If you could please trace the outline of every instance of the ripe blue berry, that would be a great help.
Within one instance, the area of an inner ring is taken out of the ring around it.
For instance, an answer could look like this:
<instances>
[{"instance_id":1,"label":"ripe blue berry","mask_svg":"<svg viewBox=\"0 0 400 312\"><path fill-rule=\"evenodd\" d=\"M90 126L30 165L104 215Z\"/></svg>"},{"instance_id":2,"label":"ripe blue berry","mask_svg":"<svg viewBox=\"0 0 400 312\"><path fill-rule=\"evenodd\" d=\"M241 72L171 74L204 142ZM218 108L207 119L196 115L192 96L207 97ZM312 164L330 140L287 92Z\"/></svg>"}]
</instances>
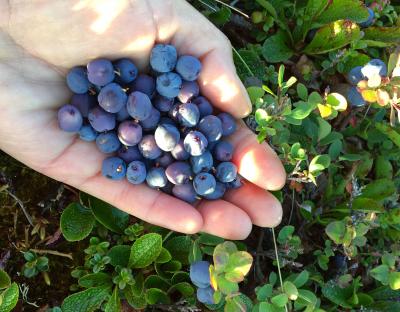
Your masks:
<instances>
[{"instance_id":1,"label":"ripe blue berry","mask_svg":"<svg viewBox=\"0 0 400 312\"><path fill-rule=\"evenodd\" d=\"M362 96L359 92L357 88L353 86L353 87L350 88L347 95L347 98L352 107L360 107L365 105L366 103Z\"/></svg>"},{"instance_id":2,"label":"ripe blue berry","mask_svg":"<svg viewBox=\"0 0 400 312\"><path fill-rule=\"evenodd\" d=\"M357 86L358 82L365 79L365 77L362 73L362 66L356 66L350 70L347 77L350 84Z\"/></svg>"},{"instance_id":3,"label":"ripe blue berry","mask_svg":"<svg viewBox=\"0 0 400 312\"><path fill-rule=\"evenodd\" d=\"M199 94L199 86L197 82L193 81L184 81L182 84L182 86L178 95L178 98L181 103L185 103L189 102L192 98L197 97Z\"/></svg>"},{"instance_id":4,"label":"ripe blue berry","mask_svg":"<svg viewBox=\"0 0 400 312\"><path fill-rule=\"evenodd\" d=\"M99 107L95 107L89 111L88 118L89 121L91 125L96 131L101 132L112 130L115 128L116 123L116 119L114 114L109 113L105 111L101 108Z\"/></svg>"},{"instance_id":5,"label":"ripe blue berry","mask_svg":"<svg viewBox=\"0 0 400 312\"><path fill-rule=\"evenodd\" d=\"M232 134L236 131L237 127L235 120L231 114L227 113L221 113L216 116L221 120L222 126L222 135L224 136L228 136Z\"/></svg>"},{"instance_id":6,"label":"ripe blue berry","mask_svg":"<svg viewBox=\"0 0 400 312\"><path fill-rule=\"evenodd\" d=\"M161 188L166 186L168 182L165 172L164 168L159 167L157 168L152 168L147 174L146 181L149 186L153 188Z\"/></svg>"},{"instance_id":7,"label":"ripe blue berry","mask_svg":"<svg viewBox=\"0 0 400 312\"><path fill-rule=\"evenodd\" d=\"M191 184L190 182L182 185L174 185L172 189L172 194L177 198L189 203L194 203L197 199L197 195L193 187L192 182Z\"/></svg>"},{"instance_id":8,"label":"ripe blue berry","mask_svg":"<svg viewBox=\"0 0 400 312\"><path fill-rule=\"evenodd\" d=\"M368 10L368 14L369 14L367 19L363 22L359 23L360 27L364 27L363 28L371 26L373 24L375 15L373 10L372 9L368 7L367 10Z\"/></svg>"},{"instance_id":9,"label":"ripe blue berry","mask_svg":"<svg viewBox=\"0 0 400 312\"><path fill-rule=\"evenodd\" d=\"M83 119L81 114L79 110L74 106L68 104L61 107L58 112L58 123L61 130L68 132L78 132L82 126L83 122Z\"/></svg>"},{"instance_id":10,"label":"ripe blue berry","mask_svg":"<svg viewBox=\"0 0 400 312\"><path fill-rule=\"evenodd\" d=\"M153 107L150 114L150 117L146 119L141 121L140 123L142 127L145 131L148 131L156 129L156 128L159 123L161 115L159 111Z\"/></svg>"},{"instance_id":11,"label":"ripe blue berry","mask_svg":"<svg viewBox=\"0 0 400 312\"><path fill-rule=\"evenodd\" d=\"M146 94L139 91L135 91L130 94L128 98L127 105L127 110L131 117L138 120L144 120L150 117L152 110L152 104L149 97Z\"/></svg>"},{"instance_id":12,"label":"ripe blue berry","mask_svg":"<svg viewBox=\"0 0 400 312\"><path fill-rule=\"evenodd\" d=\"M80 139L84 141L91 142L96 140L98 133L89 125L84 125L80 128L79 133Z\"/></svg>"},{"instance_id":13,"label":"ripe blue berry","mask_svg":"<svg viewBox=\"0 0 400 312\"><path fill-rule=\"evenodd\" d=\"M119 149L121 145L119 140L117 136L114 132L105 132L107 133L102 133L97 136L96 140L96 144L98 148L101 152L106 153L106 154L115 152Z\"/></svg>"},{"instance_id":14,"label":"ripe blue berry","mask_svg":"<svg viewBox=\"0 0 400 312\"><path fill-rule=\"evenodd\" d=\"M216 182L215 177L208 173L198 173L194 179L193 184L195 190L197 194L201 195L201 196L213 193L216 187Z\"/></svg>"},{"instance_id":15,"label":"ripe blue berry","mask_svg":"<svg viewBox=\"0 0 400 312\"><path fill-rule=\"evenodd\" d=\"M385 63L382 60L378 59L371 59L367 64L362 67L361 71L363 75L369 79L373 76L375 75L386 76L387 74L387 67Z\"/></svg>"},{"instance_id":16,"label":"ripe blue berry","mask_svg":"<svg viewBox=\"0 0 400 312\"><path fill-rule=\"evenodd\" d=\"M104 86L110 83L114 80L115 75L113 66L111 62L109 60L100 58L101 59L96 59L88 63L87 68L87 70L88 80L92 83L98 86Z\"/></svg>"},{"instance_id":17,"label":"ripe blue berry","mask_svg":"<svg viewBox=\"0 0 400 312\"><path fill-rule=\"evenodd\" d=\"M148 75L144 74L139 74L137 77L130 86L133 91L138 91L144 93L151 98L154 94L156 86L156 83L154 78Z\"/></svg>"},{"instance_id":18,"label":"ripe blue berry","mask_svg":"<svg viewBox=\"0 0 400 312\"><path fill-rule=\"evenodd\" d=\"M177 160L186 160L190 158L190 154L185 150L184 145L183 139L180 139L178 143L171 152L171 155Z\"/></svg>"},{"instance_id":19,"label":"ripe blue berry","mask_svg":"<svg viewBox=\"0 0 400 312\"><path fill-rule=\"evenodd\" d=\"M119 85L115 83L110 83L101 89L98 98L99 105L106 111L112 113L116 113L120 111L122 107L126 105L127 100L127 96L123 89Z\"/></svg>"},{"instance_id":20,"label":"ripe blue berry","mask_svg":"<svg viewBox=\"0 0 400 312\"><path fill-rule=\"evenodd\" d=\"M197 131L190 131L186 136L184 139L184 149L192 156L198 156L204 153L207 147L208 143L208 142L206 138L201 132Z\"/></svg>"},{"instance_id":21,"label":"ripe blue berry","mask_svg":"<svg viewBox=\"0 0 400 312\"><path fill-rule=\"evenodd\" d=\"M161 112L169 112L169 111L172 107L174 103L174 99L170 99L159 95L154 98L153 103L155 107L155 108Z\"/></svg>"},{"instance_id":22,"label":"ripe blue berry","mask_svg":"<svg viewBox=\"0 0 400 312\"><path fill-rule=\"evenodd\" d=\"M175 67L177 62L177 51L175 47L171 45L158 44L154 46L151 52L150 59L150 64L153 70L160 73L164 73L172 71Z\"/></svg>"},{"instance_id":23,"label":"ripe blue berry","mask_svg":"<svg viewBox=\"0 0 400 312\"><path fill-rule=\"evenodd\" d=\"M75 106L79 110L83 117L88 117L89 110L96 106L96 98L86 93L82 94L74 94L71 99L71 105Z\"/></svg>"},{"instance_id":24,"label":"ripe blue berry","mask_svg":"<svg viewBox=\"0 0 400 312\"><path fill-rule=\"evenodd\" d=\"M231 162L222 162L217 166L216 171L216 176L219 181L225 183L234 181L237 176L237 167Z\"/></svg>"},{"instance_id":25,"label":"ripe blue berry","mask_svg":"<svg viewBox=\"0 0 400 312\"><path fill-rule=\"evenodd\" d=\"M241 177L238 174L237 177L231 182L229 182L225 184L227 188L231 189L235 189L239 188L243 185Z\"/></svg>"},{"instance_id":26,"label":"ripe blue berry","mask_svg":"<svg viewBox=\"0 0 400 312\"><path fill-rule=\"evenodd\" d=\"M166 169L166 175L169 181L174 184L177 185L185 184L190 181L189 180L192 174L192 172L189 164L185 162L178 161L169 165Z\"/></svg>"},{"instance_id":27,"label":"ripe blue berry","mask_svg":"<svg viewBox=\"0 0 400 312\"><path fill-rule=\"evenodd\" d=\"M155 159L161 156L162 152L162 151L157 145L154 136L155 135L148 135L144 136L138 146L140 151L145 158L154 160Z\"/></svg>"},{"instance_id":28,"label":"ripe blue berry","mask_svg":"<svg viewBox=\"0 0 400 312\"><path fill-rule=\"evenodd\" d=\"M121 142L122 143L127 146L132 146L136 145L141 141L142 137L142 127L137 123L133 121L129 120L121 123L118 128L118 137Z\"/></svg>"},{"instance_id":29,"label":"ripe blue berry","mask_svg":"<svg viewBox=\"0 0 400 312\"><path fill-rule=\"evenodd\" d=\"M200 115L198 108L195 104L189 103L183 103L185 104L180 104L177 108L177 112L176 116L180 124L185 127L195 127L199 121Z\"/></svg>"},{"instance_id":30,"label":"ripe blue berry","mask_svg":"<svg viewBox=\"0 0 400 312\"><path fill-rule=\"evenodd\" d=\"M168 98L172 98L176 97L179 93L180 89L182 85L182 81L181 77L177 74L172 72L168 72L161 75L157 77L156 83L156 87L157 91L159 94Z\"/></svg>"},{"instance_id":31,"label":"ripe blue berry","mask_svg":"<svg viewBox=\"0 0 400 312\"><path fill-rule=\"evenodd\" d=\"M210 286L210 271L209 273L210 263L207 261L196 261L190 265L190 278L193 284L198 287L201 288L205 288L209 286Z\"/></svg>"},{"instance_id":32,"label":"ripe blue berry","mask_svg":"<svg viewBox=\"0 0 400 312\"><path fill-rule=\"evenodd\" d=\"M214 148L213 153L215 158L219 161L224 162L229 161L232 159L233 153L233 145L230 143L226 141L219 141Z\"/></svg>"},{"instance_id":33,"label":"ripe blue berry","mask_svg":"<svg viewBox=\"0 0 400 312\"><path fill-rule=\"evenodd\" d=\"M202 155L196 156L192 156L190 159L191 166L194 173L197 174L201 172L207 172L212 168L213 164L213 158L211 154L207 149Z\"/></svg>"},{"instance_id":34,"label":"ripe blue berry","mask_svg":"<svg viewBox=\"0 0 400 312\"><path fill-rule=\"evenodd\" d=\"M117 157L109 157L111 158L107 158L103 161L102 168L102 174L103 176L112 180L121 180L125 177L126 171L126 167L125 162L121 159Z\"/></svg>"},{"instance_id":35,"label":"ripe blue berry","mask_svg":"<svg viewBox=\"0 0 400 312\"><path fill-rule=\"evenodd\" d=\"M80 66L76 66L78 67L73 67L68 73L66 77L66 81L68 86L71 91L78 94L82 94L87 92L89 90L90 84L87 77L87 73L85 68Z\"/></svg>"},{"instance_id":36,"label":"ripe blue berry","mask_svg":"<svg viewBox=\"0 0 400 312\"><path fill-rule=\"evenodd\" d=\"M146 167L144 163L140 161L132 161L128 166L126 172L126 176L128 181L133 184L140 184L144 182L145 181L147 172Z\"/></svg>"},{"instance_id":37,"label":"ripe blue berry","mask_svg":"<svg viewBox=\"0 0 400 312\"><path fill-rule=\"evenodd\" d=\"M125 105L124 105L119 112L116 113L116 120L119 122L121 122L131 118L127 110L127 106Z\"/></svg>"},{"instance_id":38,"label":"ripe blue berry","mask_svg":"<svg viewBox=\"0 0 400 312\"><path fill-rule=\"evenodd\" d=\"M138 70L134 63L129 59L125 58L118 60L114 63L114 67L117 72L118 78L118 80L122 82L123 83L129 83L135 80L138 74Z\"/></svg>"},{"instance_id":39,"label":"ripe blue berry","mask_svg":"<svg viewBox=\"0 0 400 312\"><path fill-rule=\"evenodd\" d=\"M209 142L214 142L220 139L223 133L222 124L221 120L217 117L213 115L209 115L202 118L199 123L198 128L205 136Z\"/></svg>"},{"instance_id":40,"label":"ripe blue berry","mask_svg":"<svg viewBox=\"0 0 400 312\"><path fill-rule=\"evenodd\" d=\"M200 118L204 117L213 113L213 108L209 101L204 97L202 96L198 96L200 97L196 97L193 101L194 104L196 104L199 110L200 114Z\"/></svg>"},{"instance_id":41,"label":"ripe blue berry","mask_svg":"<svg viewBox=\"0 0 400 312\"><path fill-rule=\"evenodd\" d=\"M201 67L201 62L195 57L188 55L182 55L184 56L180 56L177 62L176 68L176 72L179 73L182 78L187 81L195 81L198 77L201 71L202 65Z\"/></svg>"},{"instance_id":42,"label":"ripe blue berry","mask_svg":"<svg viewBox=\"0 0 400 312\"><path fill-rule=\"evenodd\" d=\"M180 139L180 133L178 129L174 126L167 124L160 124L157 128L154 135L155 139L156 142L159 148L164 151L172 151L178 143Z\"/></svg>"},{"instance_id":43,"label":"ripe blue berry","mask_svg":"<svg viewBox=\"0 0 400 312\"><path fill-rule=\"evenodd\" d=\"M122 159L127 163L129 164L131 162L135 160L143 160L143 157L140 152L137 146L132 146L126 147L128 146L123 146L118 150L118 154L117 152L118 157Z\"/></svg>"},{"instance_id":44,"label":"ripe blue berry","mask_svg":"<svg viewBox=\"0 0 400 312\"><path fill-rule=\"evenodd\" d=\"M206 288L198 288L197 291L196 295L199 302L210 305L215 304L214 298L213 297L214 293L214 289L210 286Z\"/></svg>"},{"instance_id":45,"label":"ripe blue berry","mask_svg":"<svg viewBox=\"0 0 400 312\"><path fill-rule=\"evenodd\" d=\"M216 186L213 192L212 193L203 195L204 198L210 200L216 200L222 198L226 190L226 188L225 184L220 182L216 182Z\"/></svg>"},{"instance_id":46,"label":"ripe blue berry","mask_svg":"<svg viewBox=\"0 0 400 312\"><path fill-rule=\"evenodd\" d=\"M172 157L171 153L166 152L161 156L158 158L157 158L155 162L156 166L164 167L165 168L175 161L176 160Z\"/></svg>"}]
</instances>

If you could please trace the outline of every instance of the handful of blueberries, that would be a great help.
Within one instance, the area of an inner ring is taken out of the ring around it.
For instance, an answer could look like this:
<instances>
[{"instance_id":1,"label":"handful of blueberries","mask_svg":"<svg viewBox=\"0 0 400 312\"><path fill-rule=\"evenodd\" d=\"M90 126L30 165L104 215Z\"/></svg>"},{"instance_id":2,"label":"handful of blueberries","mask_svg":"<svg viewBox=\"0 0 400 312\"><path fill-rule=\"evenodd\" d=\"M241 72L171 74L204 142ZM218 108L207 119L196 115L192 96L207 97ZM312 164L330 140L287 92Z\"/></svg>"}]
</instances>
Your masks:
<instances>
[{"instance_id":1,"label":"handful of blueberries","mask_svg":"<svg viewBox=\"0 0 400 312\"><path fill-rule=\"evenodd\" d=\"M102 58L91 61L86 68L81 66L72 68L67 75L67 84L74 94L70 103L61 107L58 112L59 127L65 131L78 133L81 139L88 142L95 141L99 151L109 155L102 163L102 175L113 180L127 179L131 184L140 184L146 182L149 187L161 190L187 202L192 203L201 198L212 200L222 198L227 188L237 188L241 186L236 167L231 161L233 153L233 145L224 139L236 131L236 122L230 114L222 112L213 116L213 107L207 99L199 94L199 86L196 81L200 73L202 65L198 59L189 55L178 56L177 51L173 45L156 44L152 50L150 58L151 74L139 74L136 65L129 59L120 59L114 62Z\"/></svg>"}]
</instances>

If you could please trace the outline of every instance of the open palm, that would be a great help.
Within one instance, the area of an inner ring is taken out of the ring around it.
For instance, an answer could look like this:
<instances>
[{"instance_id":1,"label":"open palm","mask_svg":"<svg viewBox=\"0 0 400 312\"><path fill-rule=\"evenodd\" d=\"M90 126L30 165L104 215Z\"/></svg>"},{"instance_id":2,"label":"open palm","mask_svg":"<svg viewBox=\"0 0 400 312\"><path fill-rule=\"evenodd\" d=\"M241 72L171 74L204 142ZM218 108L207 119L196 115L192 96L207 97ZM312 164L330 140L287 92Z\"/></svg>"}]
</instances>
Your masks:
<instances>
[{"instance_id":1,"label":"open palm","mask_svg":"<svg viewBox=\"0 0 400 312\"><path fill-rule=\"evenodd\" d=\"M199 57L204 65L199 81L202 93L217 107L239 118L247 115L251 109L247 95L235 72L229 42L215 27L183 0L59 0L17 1L10 0L0 2L0 148L37 171L89 193L106 201L127 212L151 223L186 233L203 231L231 239L243 239L249 234L253 224L264 226L275 226L281 221L281 205L266 189L272 190L279 189L285 182L284 170L277 156L266 144L258 144L254 136L243 124L231 139L235 147L234 161L239 169L239 173L248 180L240 189L228 191L223 200L201 202L195 207L175 198L142 185L135 186L127 182L113 181L103 178L100 173L102 160L105 156L97 150L95 144L78 140L76 135L63 132L58 129L56 117L57 108L68 102L71 95L64 82L66 71L75 65L84 64L96 57L116 58L129 57L144 71L147 65L150 51L155 42L169 42L176 46L180 54L189 54Z\"/></svg>"}]
</instances>

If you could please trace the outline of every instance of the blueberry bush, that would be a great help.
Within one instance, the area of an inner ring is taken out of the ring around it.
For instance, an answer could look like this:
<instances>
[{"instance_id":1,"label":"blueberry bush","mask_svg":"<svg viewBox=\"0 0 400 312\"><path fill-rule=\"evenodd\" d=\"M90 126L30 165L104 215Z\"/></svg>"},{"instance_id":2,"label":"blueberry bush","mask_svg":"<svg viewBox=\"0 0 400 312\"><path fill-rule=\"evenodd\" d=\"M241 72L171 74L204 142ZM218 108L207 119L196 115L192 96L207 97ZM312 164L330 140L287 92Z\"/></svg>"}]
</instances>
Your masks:
<instances>
[{"instance_id":1,"label":"blueberry bush","mask_svg":"<svg viewBox=\"0 0 400 312\"><path fill-rule=\"evenodd\" d=\"M229 241L204 233L184 235L145 223L96 198L72 189L57 192L54 201L62 207L51 212L59 218L59 230L52 228L47 218L34 217L25 228L24 239L13 245L19 260L18 271L6 264L9 256L0 254L0 312L10 311L18 304L29 309L42 307L42 311L224 311L228 312L349 311L400 311L400 206L399 202L400 182L400 6L394 1L324 0L268 0L242 1L192 0L192 4L224 32L231 39L237 72L245 85L253 106L253 113L244 120L248 127L257 134L259 142L267 141L280 157L287 173L287 183L283 189L273 193L283 204L284 217L280 226L274 229L255 228L246 241ZM118 180L126 177L132 184L145 183L154 188L163 188L170 182L177 184L172 191L176 197L192 203L198 195L211 200L223 196L225 188L241 186L233 164L229 162L233 151L228 142L220 141L211 148L205 145L233 132L231 116L223 113L204 119L213 112L207 100L200 96L195 81L202 65L190 57L178 58L172 46L159 45L153 51L150 66L162 74L158 85L150 75L139 73L130 60L122 59L113 63L101 58L91 62L87 72L81 67L72 68L67 77L67 85L75 93L70 104L63 106L58 113L60 127L66 131L77 132L83 141L95 141L99 149L107 153L118 151L118 157L110 157L103 164L103 175ZM68 274L62 296L50 301L28 297L27 285L44 284L44 289L56 286L59 268ZM188 128L198 124L199 131L182 132L163 115L172 109L172 102L162 97L149 101L147 95L155 89L167 98L176 97L184 103L179 109L179 123ZM0 198L5 204L14 201L25 210L24 203L13 193L10 169L0 166ZM90 83L106 87L94 91L102 108L84 112L93 99L82 97L91 87ZM142 92L127 96L121 87L125 83L132 83ZM196 175L192 187L181 186L178 177L189 178L191 169ZM140 155L144 153L158 165L147 172ZM140 126L125 119L130 115L141 121ZM139 142L144 142L150 149L142 152ZM124 113L120 108L126 100L130 103ZM118 124L118 132L97 133L114 128ZM187 62L195 71L185 72ZM142 128L153 135L142 136ZM59 264L60 258L71 262ZM9 269L14 283L4 269ZM131 147L121 149L121 143Z\"/></svg>"}]
</instances>

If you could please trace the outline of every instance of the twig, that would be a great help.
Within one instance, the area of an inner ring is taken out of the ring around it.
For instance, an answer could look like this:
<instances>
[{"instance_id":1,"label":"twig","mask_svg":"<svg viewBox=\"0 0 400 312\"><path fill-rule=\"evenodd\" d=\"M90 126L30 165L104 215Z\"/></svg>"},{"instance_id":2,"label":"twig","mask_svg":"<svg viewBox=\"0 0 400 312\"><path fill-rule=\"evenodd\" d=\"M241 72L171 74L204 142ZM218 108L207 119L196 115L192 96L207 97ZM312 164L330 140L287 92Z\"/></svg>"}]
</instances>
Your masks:
<instances>
[{"instance_id":1,"label":"twig","mask_svg":"<svg viewBox=\"0 0 400 312\"><path fill-rule=\"evenodd\" d=\"M250 68L241 56L237 50L233 47L232 48L234 52L240 60L244 65L246 69L250 74L251 76L255 76L253 72L252 72Z\"/></svg>"},{"instance_id":2,"label":"twig","mask_svg":"<svg viewBox=\"0 0 400 312\"><path fill-rule=\"evenodd\" d=\"M255 273L256 271L256 277L261 281L263 281L265 277L263 273L262 274L262 269L260 263L260 259L262 255L263 249L262 251L262 246L265 235L265 230L266 229L262 228L258 239L257 251L256 258L256 262L255 266L256 268Z\"/></svg>"},{"instance_id":3,"label":"twig","mask_svg":"<svg viewBox=\"0 0 400 312\"><path fill-rule=\"evenodd\" d=\"M294 208L295 196L295 190L293 187L292 192L292 198L291 209L288 222L288 225L290 225L291 221Z\"/></svg>"},{"instance_id":4,"label":"twig","mask_svg":"<svg viewBox=\"0 0 400 312\"><path fill-rule=\"evenodd\" d=\"M73 260L72 254L70 253L64 253L53 250L34 249L33 249L29 249L32 251L38 254L49 254L64 257L68 258L72 260Z\"/></svg>"},{"instance_id":5,"label":"twig","mask_svg":"<svg viewBox=\"0 0 400 312\"><path fill-rule=\"evenodd\" d=\"M31 217L25 207L22 201L16 196L12 193L10 191L6 190L7 194L13 198L18 204L22 210L26 218L30 225L34 227L34 225Z\"/></svg>"},{"instance_id":6,"label":"twig","mask_svg":"<svg viewBox=\"0 0 400 312\"><path fill-rule=\"evenodd\" d=\"M216 2L221 4L242 15L247 18L249 18L249 16L240 10L228 4L223 2L220 0L213 0Z\"/></svg>"}]
</instances>

